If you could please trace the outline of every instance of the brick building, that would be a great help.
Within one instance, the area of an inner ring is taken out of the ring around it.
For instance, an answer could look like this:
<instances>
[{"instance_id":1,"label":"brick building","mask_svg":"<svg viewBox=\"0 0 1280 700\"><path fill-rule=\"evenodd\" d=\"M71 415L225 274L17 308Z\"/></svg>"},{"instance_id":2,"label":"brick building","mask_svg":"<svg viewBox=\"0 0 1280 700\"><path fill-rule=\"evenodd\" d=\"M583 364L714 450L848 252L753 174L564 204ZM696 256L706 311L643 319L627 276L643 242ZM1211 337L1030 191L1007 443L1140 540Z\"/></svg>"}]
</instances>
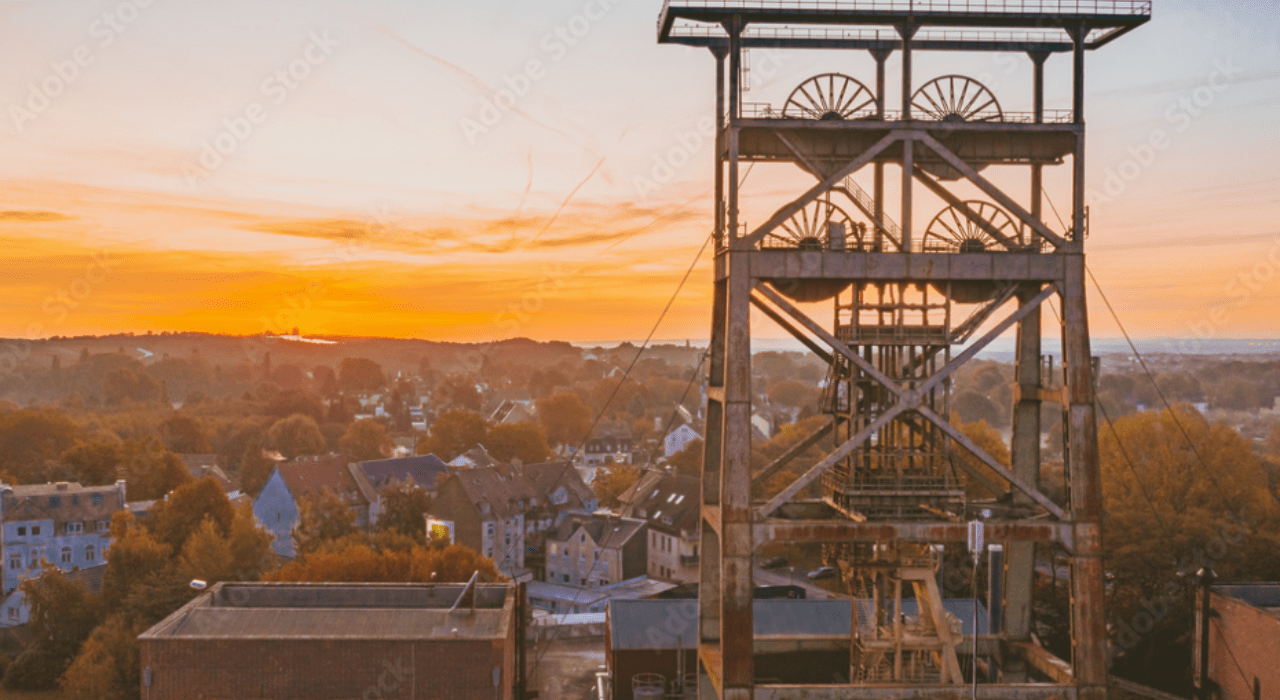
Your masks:
<instances>
[{"instance_id":1,"label":"brick building","mask_svg":"<svg viewBox=\"0 0 1280 700\"><path fill-rule=\"evenodd\" d=\"M1226 584L1213 586L1210 599L1211 612L1209 642L1208 680L1219 700L1252 700L1256 697L1268 698L1280 695L1280 621L1280 583L1259 584ZM1198 666L1200 655L1200 599L1197 594L1197 625L1193 658Z\"/></svg>"},{"instance_id":2,"label":"brick building","mask_svg":"<svg viewBox=\"0 0 1280 700\"><path fill-rule=\"evenodd\" d=\"M220 583L139 636L143 700L231 699L242 700L351 700L360 698L512 700L521 681L518 620L523 615L515 586L503 585L344 584Z\"/></svg>"}]
</instances>

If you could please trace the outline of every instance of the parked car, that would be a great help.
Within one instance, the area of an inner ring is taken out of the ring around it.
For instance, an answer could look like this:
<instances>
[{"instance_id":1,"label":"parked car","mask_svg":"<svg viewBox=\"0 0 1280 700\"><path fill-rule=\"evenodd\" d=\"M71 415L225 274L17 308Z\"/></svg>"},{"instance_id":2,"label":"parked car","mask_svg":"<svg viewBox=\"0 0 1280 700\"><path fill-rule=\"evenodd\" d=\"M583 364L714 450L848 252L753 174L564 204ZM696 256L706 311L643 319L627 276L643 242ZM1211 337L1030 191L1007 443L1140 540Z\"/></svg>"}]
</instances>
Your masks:
<instances>
[{"instance_id":1,"label":"parked car","mask_svg":"<svg viewBox=\"0 0 1280 700\"><path fill-rule=\"evenodd\" d=\"M806 599L806 592L803 587L795 585L769 585L767 586L757 586L754 591L754 598L759 599Z\"/></svg>"},{"instance_id":2,"label":"parked car","mask_svg":"<svg viewBox=\"0 0 1280 700\"><path fill-rule=\"evenodd\" d=\"M823 566L807 573L808 579L815 580L829 578L835 576L836 572L834 568L830 566Z\"/></svg>"},{"instance_id":3,"label":"parked car","mask_svg":"<svg viewBox=\"0 0 1280 700\"><path fill-rule=\"evenodd\" d=\"M787 558L784 556L776 556L766 559L761 565L761 567L766 569L777 568L787 566L788 562Z\"/></svg>"}]
</instances>

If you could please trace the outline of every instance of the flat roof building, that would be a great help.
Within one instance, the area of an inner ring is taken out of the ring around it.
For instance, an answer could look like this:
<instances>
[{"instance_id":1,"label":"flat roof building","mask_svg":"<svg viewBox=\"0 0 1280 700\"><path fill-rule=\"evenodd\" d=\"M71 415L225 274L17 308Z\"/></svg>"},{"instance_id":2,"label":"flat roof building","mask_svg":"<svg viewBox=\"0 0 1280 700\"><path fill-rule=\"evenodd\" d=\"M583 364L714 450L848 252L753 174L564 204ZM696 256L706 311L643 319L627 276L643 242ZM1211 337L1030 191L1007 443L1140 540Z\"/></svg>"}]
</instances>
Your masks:
<instances>
[{"instance_id":1,"label":"flat roof building","mask_svg":"<svg viewBox=\"0 0 1280 700\"><path fill-rule=\"evenodd\" d=\"M327 700L376 697L514 700L518 674L517 621L522 614L516 586L443 584L219 583L141 635L142 699L233 698L244 700L292 699Z\"/></svg>"}]
</instances>

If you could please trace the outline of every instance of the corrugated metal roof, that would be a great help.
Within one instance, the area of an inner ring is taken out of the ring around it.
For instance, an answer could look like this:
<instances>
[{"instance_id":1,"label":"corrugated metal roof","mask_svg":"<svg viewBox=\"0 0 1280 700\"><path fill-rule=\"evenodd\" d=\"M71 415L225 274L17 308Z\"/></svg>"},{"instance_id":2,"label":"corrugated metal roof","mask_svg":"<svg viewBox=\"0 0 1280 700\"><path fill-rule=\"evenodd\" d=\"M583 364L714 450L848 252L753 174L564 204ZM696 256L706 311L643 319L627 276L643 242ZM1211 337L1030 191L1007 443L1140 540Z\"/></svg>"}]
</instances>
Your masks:
<instances>
[{"instance_id":1,"label":"corrugated metal roof","mask_svg":"<svg viewBox=\"0 0 1280 700\"><path fill-rule=\"evenodd\" d=\"M676 649L678 639L681 649L696 649L697 600L693 599L660 599L656 600L611 600L608 609L612 649ZM819 600L805 599L767 599L754 602L753 625L756 637L851 637L851 626L852 602L848 599ZM943 608L960 621L965 635L972 635L973 599L944 599ZM871 600L859 600L859 627L869 630L872 610ZM987 611L981 602L978 607L978 634L986 634L988 627ZM909 618L918 616L918 607L915 600L903 600L903 611Z\"/></svg>"},{"instance_id":2,"label":"corrugated metal roof","mask_svg":"<svg viewBox=\"0 0 1280 700\"><path fill-rule=\"evenodd\" d=\"M676 649L679 641L679 648L696 649L697 601L690 599L669 600L613 600L608 609L612 649ZM851 637L851 603L848 599L824 600L800 599L755 600L753 620L755 635L760 637L796 636Z\"/></svg>"}]
</instances>

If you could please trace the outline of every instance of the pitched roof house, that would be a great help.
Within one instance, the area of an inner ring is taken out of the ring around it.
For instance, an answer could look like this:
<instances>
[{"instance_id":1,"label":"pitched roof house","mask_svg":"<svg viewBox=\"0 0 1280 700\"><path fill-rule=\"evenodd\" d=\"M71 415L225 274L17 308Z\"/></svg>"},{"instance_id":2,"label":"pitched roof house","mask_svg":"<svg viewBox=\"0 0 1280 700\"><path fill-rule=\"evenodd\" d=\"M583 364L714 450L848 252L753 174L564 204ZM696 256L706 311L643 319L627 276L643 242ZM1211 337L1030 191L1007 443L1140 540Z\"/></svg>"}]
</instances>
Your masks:
<instances>
[{"instance_id":1,"label":"pitched roof house","mask_svg":"<svg viewBox=\"0 0 1280 700\"><path fill-rule=\"evenodd\" d=\"M228 494L238 493L238 489L232 480L219 465L217 454L208 454L183 453L179 455L188 471L194 480L198 480L208 477L214 478L223 492Z\"/></svg>"},{"instance_id":2,"label":"pitched roof house","mask_svg":"<svg viewBox=\"0 0 1280 700\"><path fill-rule=\"evenodd\" d=\"M514 578L524 574L526 513L538 506L540 495L530 481L511 466L456 468L440 485L430 513L430 519L452 524L453 541L475 550L493 561L504 575Z\"/></svg>"},{"instance_id":3,"label":"pitched roof house","mask_svg":"<svg viewBox=\"0 0 1280 700\"><path fill-rule=\"evenodd\" d=\"M355 514L357 524L363 526L377 521L377 492L358 465L347 462L346 457L332 456L297 460L277 465L254 502L254 514L258 521L276 536L272 546L279 556L292 559L296 553L292 532L300 519L300 508L302 500L318 498L327 490L339 496Z\"/></svg>"},{"instance_id":4,"label":"pitched roof house","mask_svg":"<svg viewBox=\"0 0 1280 700\"><path fill-rule=\"evenodd\" d=\"M648 524L649 534L648 554L649 564L648 576L681 582L698 580L698 565L700 482L696 477L652 471L645 473L633 488L622 494L622 516L643 520Z\"/></svg>"},{"instance_id":5,"label":"pitched roof house","mask_svg":"<svg viewBox=\"0 0 1280 700\"><path fill-rule=\"evenodd\" d=\"M500 463L490 456L486 448L482 445L476 445L448 462L448 466L453 467L473 468L480 467L490 467L498 465Z\"/></svg>"},{"instance_id":6,"label":"pitched roof house","mask_svg":"<svg viewBox=\"0 0 1280 700\"><path fill-rule=\"evenodd\" d=\"M603 514L570 515L546 535L547 554L544 578L545 582L590 588L609 586L625 580L644 576L647 569L647 540L644 521Z\"/></svg>"},{"instance_id":7,"label":"pitched roof house","mask_svg":"<svg viewBox=\"0 0 1280 700\"><path fill-rule=\"evenodd\" d=\"M378 490L394 482L402 482L412 479L415 484L430 492L434 492L438 486L442 476L446 475L448 468L444 461L432 454L400 458L375 460L360 462L359 466L373 487Z\"/></svg>"}]
</instances>

